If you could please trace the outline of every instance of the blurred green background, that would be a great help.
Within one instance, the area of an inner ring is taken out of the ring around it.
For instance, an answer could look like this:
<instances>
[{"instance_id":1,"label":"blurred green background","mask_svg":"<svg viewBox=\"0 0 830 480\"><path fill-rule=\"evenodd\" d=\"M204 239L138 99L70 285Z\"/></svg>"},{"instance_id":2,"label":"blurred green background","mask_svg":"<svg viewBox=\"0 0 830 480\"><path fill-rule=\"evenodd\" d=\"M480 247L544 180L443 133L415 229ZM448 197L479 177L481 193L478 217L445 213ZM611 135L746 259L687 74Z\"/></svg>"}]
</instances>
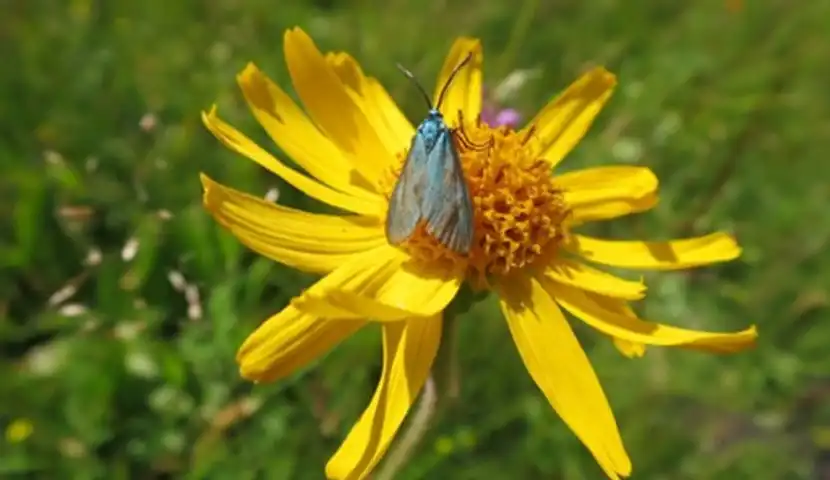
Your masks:
<instances>
[{"instance_id":1,"label":"blurred green background","mask_svg":"<svg viewBox=\"0 0 830 480\"><path fill-rule=\"evenodd\" d=\"M4 1L0 24L0 267L0 478L142 479L157 478L318 479L325 463L369 399L380 371L379 331L366 329L312 368L274 385L253 386L239 379L233 354L245 335L315 279L257 257L216 226L200 206L199 170L255 195L278 189L282 204L318 208L273 176L222 147L201 125L198 112L216 101L227 120L268 146L235 85L235 73L252 60L288 89L281 37L287 27L302 25L323 50L346 50L385 85L415 121L425 113L420 97L394 67L402 61L430 87L454 37L464 34L481 38L485 48L485 79L492 88L518 68L537 72L502 102L529 116L588 67L601 63L619 75L619 89L583 144L566 160L565 169L604 164L641 164L653 168L662 180L661 204L652 212L594 227L590 232L620 238L669 238L723 229L735 232L746 249L741 261L691 272L647 274L651 293L640 309L647 318L688 327L733 331L757 323L761 333L758 349L731 357L653 348L642 359L624 360L601 335L575 325L613 405L639 479L830 479L830 334L828 292L830 285L830 173L827 164L830 147L830 2L755 1L643 2L557 0L524 2L415 0L359 1L190 0L96 1ZM526 374L497 309L490 300L471 311L461 322L462 400L440 418L401 478L601 479L599 468L550 408Z\"/></svg>"}]
</instances>

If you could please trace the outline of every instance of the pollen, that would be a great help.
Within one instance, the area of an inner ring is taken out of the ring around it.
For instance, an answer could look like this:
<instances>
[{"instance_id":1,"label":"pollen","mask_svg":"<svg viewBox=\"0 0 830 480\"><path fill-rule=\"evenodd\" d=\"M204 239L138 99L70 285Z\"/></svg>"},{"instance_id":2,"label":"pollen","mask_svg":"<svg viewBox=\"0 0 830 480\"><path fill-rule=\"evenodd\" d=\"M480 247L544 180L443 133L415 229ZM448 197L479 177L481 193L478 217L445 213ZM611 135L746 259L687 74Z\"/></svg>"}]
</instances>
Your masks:
<instances>
[{"instance_id":1,"label":"pollen","mask_svg":"<svg viewBox=\"0 0 830 480\"><path fill-rule=\"evenodd\" d=\"M505 276L530 267L542 260L552 258L566 237L569 212L562 190L553 181L550 164L544 160L533 156L531 152L532 133L520 133L507 126L492 128L477 121L462 124L454 133L456 146L474 208L474 242L468 256L463 256L449 250L428 234L424 225L419 225L414 234L401 247L418 260L433 264L450 265L466 264L468 278L473 286L486 287L490 276ZM385 182L390 194L407 153L399 154L400 166L390 171Z\"/></svg>"}]
</instances>

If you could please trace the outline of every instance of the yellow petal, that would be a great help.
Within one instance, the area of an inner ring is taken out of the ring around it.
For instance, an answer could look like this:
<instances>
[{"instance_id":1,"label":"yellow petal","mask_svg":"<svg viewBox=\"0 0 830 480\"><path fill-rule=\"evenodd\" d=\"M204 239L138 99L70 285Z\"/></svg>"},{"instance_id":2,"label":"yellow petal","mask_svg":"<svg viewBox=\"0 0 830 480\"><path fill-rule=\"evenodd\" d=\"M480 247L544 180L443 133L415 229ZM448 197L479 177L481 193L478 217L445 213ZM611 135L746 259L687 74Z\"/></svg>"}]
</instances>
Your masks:
<instances>
[{"instance_id":1,"label":"yellow petal","mask_svg":"<svg viewBox=\"0 0 830 480\"><path fill-rule=\"evenodd\" d=\"M384 325L383 338L384 356L383 369L378 386L369 404L338 450L326 465L326 476L331 479L347 479L354 480L366 478L385 453L427 378L440 343L442 323L440 315L428 318L421 318Z\"/></svg>"},{"instance_id":2,"label":"yellow petal","mask_svg":"<svg viewBox=\"0 0 830 480\"><path fill-rule=\"evenodd\" d=\"M538 140L536 156L547 160L552 166L556 166L576 145L583 137L606 102L610 97L616 84L615 76L603 68L595 68L581 77L554 100L545 107L528 126L535 128L535 136Z\"/></svg>"},{"instance_id":3,"label":"yellow petal","mask_svg":"<svg viewBox=\"0 0 830 480\"><path fill-rule=\"evenodd\" d=\"M611 199L600 202L581 205L572 209L571 214L572 226L577 226L586 223L613 219L628 215L647 211L655 207L659 201L657 195L646 195L645 197L634 199Z\"/></svg>"},{"instance_id":4,"label":"yellow petal","mask_svg":"<svg viewBox=\"0 0 830 480\"><path fill-rule=\"evenodd\" d=\"M754 326L738 333L721 333L689 330L641 320L634 315L627 314L623 309L624 302L542 280L544 286L562 307L594 328L614 338L650 345L671 346L680 346L712 352L727 353L743 350L754 346L758 334Z\"/></svg>"},{"instance_id":5,"label":"yellow petal","mask_svg":"<svg viewBox=\"0 0 830 480\"><path fill-rule=\"evenodd\" d=\"M384 201L359 174L352 165L350 156L343 154L334 143L317 129L289 96L268 78L254 64L249 64L236 78L252 112L274 142L291 158L311 174L333 188L354 196L365 198L378 202Z\"/></svg>"},{"instance_id":6,"label":"yellow petal","mask_svg":"<svg viewBox=\"0 0 830 480\"><path fill-rule=\"evenodd\" d=\"M613 344L618 351L628 358L639 358L644 356L646 351L646 344L641 342L627 340L617 337L611 337ZM602 300L608 297L598 295L594 298L607 308L611 309L620 314L635 318L637 318L636 314L627 302L605 302Z\"/></svg>"},{"instance_id":7,"label":"yellow petal","mask_svg":"<svg viewBox=\"0 0 830 480\"><path fill-rule=\"evenodd\" d=\"M732 236L720 232L700 237L662 242L627 241L603 240L575 234L565 247L591 261L607 265L626 268L658 270L676 270L727 261L737 258L742 251Z\"/></svg>"},{"instance_id":8,"label":"yellow petal","mask_svg":"<svg viewBox=\"0 0 830 480\"><path fill-rule=\"evenodd\" d=\"M640 281L632 281L623 279L597 269L588 266L581 262L569 260L564 258L558 258L541 273L543 277L555 282L613 297L631 300L641 299L645 296L646 286Z\"/></svg>"},{"instance_id":9,"label":"yellow petal","mask_svg":"<svg viewBox=\"0 0 830 480\"><path fill-rule=\"evenodd\" d=\"M592 453L601 467L610 478L615 479L630 475L632 466L624 447L610 406L590 363L568 323L554 301L534 279L528 283L502 282L497 286L501 299L501 305L513 338L530 375L563 420Z\"/></svg>"},{"instance_id":10,"label":"yellow petal","mask_svg":"<svg viewBox=\"0 0 830 480\"><path fill-rule=\"evenodd\" d=\"M452 82L447 88L440 109L448 126L455 127L458 123L459 110L467 121L475 121L481 113L483 92L482 87L482 70L483 54L480 42L475 39L462 37L455 41L445 61L438 78L433 101L437 104L442 91L447 84L451 73L468 55L472 54L472 58L456 75Z\"/></svg>"},{"instance_id":11,"label":"yellow petal","mask_svg":"<svg viewBox=\"0 0 830 480\"><path fill-rule=\"evenodd\" d=\"M613 344L618 351L628 358L639 358L644 356L646 351L646 343L627 340L617 337L611 337ZM609 302L602 300L608 297L598 295L593 298L607 308L612 310L620 314L630 317L637 318L637 315L627 302Z\"/></svg>"},{"instance_id":12,"label":"yellow petal","mask_svg":"<svg viewBox=\"0 0 830 480\"><path fill-rule=\"evenodd\" d=\"M554 177L555 184L564 189L565 201L572 210L573 220L579 223L615 218L624 215L642 211L655 205L658 180L651 170L645 167L613 166L586 169L567 173Z\"/></svg>"},{"instance_id":13,"label":"yellow petal","mask_svg":"<svg viewBox=\"0 0 830 480\"><path fill-rule=\"evenodd\" d=\"M354 93L360 94L362 91L362 87L365 77L361 67L353 57L345 52L329 52L324 55L326 61L341 81L346 89Z\"/></svg>"},{"instance_id":14,"label":"yellow petal","mask_svg":"<svg viewBox=\"0 0 830 480\"><path fill-rule=\"evenodd\" d=\"M614 337L612 340L618 351L628 358L639 358L645 355L646 348L645 344L637 342L632 342Z\"/></svg>"},{"instance_id":15,"label":"yellow petal","mask_svg":"<svg viewBox=\"0 0 830 480\"><path fill-rule=\"evenodd\" d=\"M322 281L293 300L294 305L305 312L326 317L367 318L379 321L398 321L411 317L432 316L442 311L455 296L463 279L463 265L453 270L435 269L415 261L394 247L385 246L354 257L341 267L335 270Z\"/></svg>"},{"instance_id":16,"label":"yellow petal","mask_svg":"<svg viewBox=\"0 0 830 480\"><path fill-rule=\"evenodd\" d=\"M364 113L347 92L343 83L325 59L310 37L298 27L286 32L284 38L284 50L287 66L295 89L313 120L341 149L352 156L354 166L370 184L376 187L385 169L394 159L394 155L398 153L388 151Z\"/></svg>"},{"instance_id":17,"label":"yellow petal","mask_svg":"<svg viewBox=\"0 0 830 480\"><path fill-rule=\"evenodd\" d=\"M288 167L260 147L240 132L218 118L215 106L209 112L202 112L202 119L207 128L221 141L228 147L240 154L245 156L274 173L305 194L318 199L335 207L348 211L378 217L385 215L385 206L382 201L372 200L357 197L340 192L325 186L310 178Z\"/></svg>"},{"instance_id":18,"label":"yellow petal","mask_svg":"<svg viewBox=\"0 0 830 480\"><path fill-rule=\"evenodd\" d=\"M571 205L596 202L614 198L640 198L648 194L656 192L659 183L657 177L649 168L629 166L605 166L568 172L554 177L554 183L564 189Z\"/></svg>"},{"instance_id":19,"label":"yellow petal","mask_svg":"<svg viewBox=\"0 0 830 480\"><path fill-rule=\"evenodd\" d=\"M617 337L611 337L613 344L618 351L628 358L639 358L644 356L646 351L646 347L645 343L627 340ZM594 298L608 308L620 314L635 318L637 318L636 314L627 302L603 302L600 300L608 297L598 295Z\"/></svg>"},{"instance_id":20,"label":"yellow petal","mask_svg":"<svg viewBox=\"0 0 830 480\"><path fill-rule=\"evenodd\" d=\"M362 110L377 132L389 152L403 152L408 148L414 133L414 129L403 113L380 83L374 77L366 77L359 65L350 55L342 52L327 54L326 59L343 82L355 102Z\"/></svg>"},{"instance_id":21,"label":"yellow petal","mask_svg":"<svg viewBox=\"0 0 830 480\"><path fill-rule=\"evenodd\" d=\"M353 216L349 217L307 213L277 205L219 184L205 175L201 175L204 192L203 201L206 208L220 224L232 233L244 244L261 255L303 271L326 273L339 267L354 255L386 244L383 227L377 219Z\"/></svg>"},{"instance_id":22,"label":"yellow petal","mask_svg":"<svg viewBox=\"0 0 830 480\"><path fill-rule=\"evenodd\" d=\"M322 319L301 312L289 305L279 313L269 318L252 333L241 346L237 354L237 359L242 377L249 380L261 382L278 380L287 376L325 354L333 347L365 325L365 321L355 320Z\"/></svg>"}]
</instances>

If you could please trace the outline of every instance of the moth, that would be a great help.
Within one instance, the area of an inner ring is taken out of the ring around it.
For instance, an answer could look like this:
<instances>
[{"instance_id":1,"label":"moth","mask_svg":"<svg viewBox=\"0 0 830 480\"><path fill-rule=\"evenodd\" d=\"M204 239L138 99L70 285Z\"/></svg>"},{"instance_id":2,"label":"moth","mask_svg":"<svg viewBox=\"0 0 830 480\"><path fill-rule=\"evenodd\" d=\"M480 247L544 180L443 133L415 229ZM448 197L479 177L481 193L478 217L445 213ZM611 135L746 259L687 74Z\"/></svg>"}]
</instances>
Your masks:
<instances>
[{"instance_id":1,"label":"moth","mask_svg":"<svg viewBox=\"0 0 830 480\"><path fill-rule=\"evenodd\" d=\"M473 206L468 187L464 177L456 145L453 139L454 131L448 127L440 110L447 90L458 73L472 58L471 53L455 67L441 90L436 104L432 105L429 96L412 73L400 65L398 67L415 85L424 97L429 109L427 116L419 125L413 138L401 172L391 196L386 222L386 235L390 244L398 245L410 238L419 224L425 221L426 231L448 249L462 255L468 255L473 241Z\"/></svg>"}]
</instances>

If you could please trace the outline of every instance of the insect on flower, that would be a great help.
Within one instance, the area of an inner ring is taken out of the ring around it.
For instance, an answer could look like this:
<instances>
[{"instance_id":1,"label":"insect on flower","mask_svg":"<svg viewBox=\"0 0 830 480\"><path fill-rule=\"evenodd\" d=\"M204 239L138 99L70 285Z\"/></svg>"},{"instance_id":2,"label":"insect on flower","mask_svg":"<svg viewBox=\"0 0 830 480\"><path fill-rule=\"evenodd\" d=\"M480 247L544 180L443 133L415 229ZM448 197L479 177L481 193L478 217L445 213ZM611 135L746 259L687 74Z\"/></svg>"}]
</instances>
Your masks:
<instances>
[{"instance_id":1,"label":"insect on flower","mask_svg":"<svg viewBox=\"0 0 830 480\"><path fill-rule=\"evenodd\" d=\"M468 187L466 183L453 137L456 132L447 127L440 109L447 90L457 74L472 58L471 53L454 68L440 94L434 107L429 96L411 72L399 64L398 67L415 85L423 96L429 108L429 113L419 126L413 138L405 162L390 199L386 223L386 235L391 244L398 245L410 238L421 221L426 222L426 231L446 247L464 256L469 252L473 239L473 208Z\"/></svg>"}]
</instances>

